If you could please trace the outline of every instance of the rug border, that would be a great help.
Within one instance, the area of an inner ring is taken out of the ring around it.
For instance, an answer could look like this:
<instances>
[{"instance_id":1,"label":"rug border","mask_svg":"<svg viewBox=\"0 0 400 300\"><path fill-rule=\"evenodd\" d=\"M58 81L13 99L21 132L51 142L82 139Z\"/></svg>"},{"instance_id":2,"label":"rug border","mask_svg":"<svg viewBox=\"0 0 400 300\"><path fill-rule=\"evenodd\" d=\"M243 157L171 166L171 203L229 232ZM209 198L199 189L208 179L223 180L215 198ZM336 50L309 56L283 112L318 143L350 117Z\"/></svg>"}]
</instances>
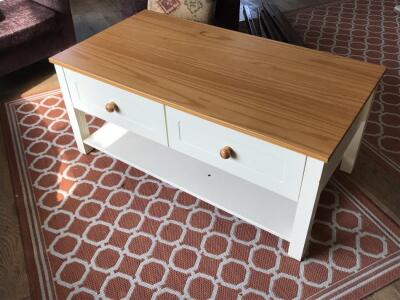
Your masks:
<instances>
[{"instance_id":1,"label":"rug border","mask_svg":"<svg viewBox=\"0 0 400 300\"><path fill-rule=\"evenodd\" d=\"M29 280L30 292L31 297L35 299L44 299L47 294L43 295L41 291L39 277L33 252L33 248L32 237L29 230L23 229L29 229L28 218L25 205L24 206L23 192L21 180L17 165L14 146L13 146L11 130L9 123L10 122L7 108L7 104L18 101L26 101L46 95L50 95L60 93L60 89L56 89L47 92L35 94L17 99L6 101L1 104L0 121L3 128L4 142L14 196L16 207L17 207L25 261ZM400 267L398 266L393 270L389 271L384 274L378 274L377 278L372 282L367 283L352 290L347 293L341 294L345 300L354 297L362 298L371 294L385 287L394 281L400 279ZM377 218L380 219L384 218L391 222L390 227L394 226L400 232L400 228L396 222L381 209L358 187L350 181L339 175L335 177L342 185L344 180L346 185L351 185L358 193L362 195L362 202L368 201L368 208L378 213ZM313 295L308 299L313 299L317 297L319 299L324 298L324 289L318 293ZM376 286L376 280L384 281L382 286Z\"/></svg>"},{"instance_id":2,"label":"rug border","mask_svg":"<svg viewBox=\"0 0 400 300\"><path fill-rule=\"evenodd\" d=\"M395 281L400 279L400 249L384 259L385 263L394 268L390 270L380 266L374 267L374 263L359 271L371 269L372 275L377 277L371 282L367 282L358 286L354 289L346 289L346 287L342 287L339 285L350 281L348 280L360 281L359 277L364 277L369 275L361 274L353 274L307 298L308 299L324 299L329 300L334 299L347 299L351 300L356 299L362 299L386 287ZM395 221L361 190L357 185L347 178L346 174L336 171L333 177L334 185L340 189L348 189L349 186L354 189L354 193L357 194L357 198L365 207L369 211L373 213L373 216L380 221L384 219L389 223L384 225L397 235L398 243L400 243L400 225ZM383 285L377 286L376 281L381 281ZM331 290L336 291L332 294L325 294ZM336 295L337 291L341 292L338 298ZM338 183L343 186L344 187L338 187ZM386 273L381 271L382 267Z\"/></svg>"},{"instance_id":3,"label":"rug border","mask_svg":"<svg viewBox=\"0 0 400 300\"><path fill-rule=\"evenodd\" d=\"M8 165L15 205L18 213L18 220L20 228L20 235L22 242L26 272L28 277L30 297L34 299L47 299L48 297L47 293L43 294L41 290L39 276L34 255L34 248L29 228L28 217L25 210L23 189L21 185L21 180L15 155L15 151L12 140L12 133L9 123L10 122L8 112L7 105L16 101L27 100L54 93L60 93L60 89L55 89L46 92L34 94L27 96L20 96L19 98L3 101L1 102L0 109L0 122L4 139L3 143L5 148L6 158Z\"/></svg>"}]
</instances>

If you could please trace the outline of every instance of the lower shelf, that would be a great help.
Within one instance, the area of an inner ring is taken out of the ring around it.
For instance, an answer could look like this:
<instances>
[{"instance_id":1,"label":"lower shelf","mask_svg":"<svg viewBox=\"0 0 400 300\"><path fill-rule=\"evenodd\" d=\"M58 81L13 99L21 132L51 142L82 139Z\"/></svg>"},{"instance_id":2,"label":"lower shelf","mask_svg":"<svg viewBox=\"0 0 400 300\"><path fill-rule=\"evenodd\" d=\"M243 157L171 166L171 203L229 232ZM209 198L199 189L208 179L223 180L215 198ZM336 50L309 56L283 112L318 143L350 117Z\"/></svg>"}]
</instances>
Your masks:
<instances>
[{"instance_id":1,"label":"lower shelf","mask_svg":"<svg viewBox=\"0 0 400 300\"><path fill-rule=\"evenodd\" d=\"M127 164L135 167L217 207L269 232L287 240L290 238L297 203L291 200L195 159L130 132L111 123L107 123L84 141L92 147L112 156Z\"/></svg>"}]
</instances>

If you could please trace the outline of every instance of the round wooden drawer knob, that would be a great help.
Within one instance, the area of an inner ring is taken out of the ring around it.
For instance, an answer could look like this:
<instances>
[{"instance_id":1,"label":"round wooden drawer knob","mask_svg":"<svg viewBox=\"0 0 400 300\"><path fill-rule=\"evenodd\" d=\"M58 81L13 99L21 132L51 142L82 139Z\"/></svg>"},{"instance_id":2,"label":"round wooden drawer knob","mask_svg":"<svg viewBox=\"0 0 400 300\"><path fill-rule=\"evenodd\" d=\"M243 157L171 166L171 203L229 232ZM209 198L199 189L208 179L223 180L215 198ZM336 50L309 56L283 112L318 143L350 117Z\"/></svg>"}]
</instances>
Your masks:
<instances>
[{"instance_id":1,"label":"round wooden drawer knob","mask_svg":"<svg viewBox=\"0 0 400 300\"><path fill-rule=\"evenodd\" d=\"M117 111L118 111L118 107L116 103L114 102L111 102L107 103L105 107L107 111L111 113Z\"/></svg>"},{"instance_id":2,"label":"round wooden drawer knob","mask_svg":"<svg viewBox=\"0 0 400 300\"><path fill-rule=\"evenodd\" d=\"M227 146L223 147L220 151L220 155L222 159L227 159L231 158L233 153L233 149L231 148L232 147Z\"/></svg>"}]
</instances>

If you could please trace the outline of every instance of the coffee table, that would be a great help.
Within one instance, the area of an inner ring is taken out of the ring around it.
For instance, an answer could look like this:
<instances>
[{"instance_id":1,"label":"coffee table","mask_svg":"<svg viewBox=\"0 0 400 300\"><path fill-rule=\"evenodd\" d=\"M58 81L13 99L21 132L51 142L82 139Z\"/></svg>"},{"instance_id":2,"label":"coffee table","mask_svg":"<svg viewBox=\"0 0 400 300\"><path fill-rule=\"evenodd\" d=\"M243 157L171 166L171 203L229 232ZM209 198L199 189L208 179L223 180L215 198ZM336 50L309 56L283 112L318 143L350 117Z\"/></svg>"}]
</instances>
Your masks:
<instances>
[{"instance_id":1,"label":"coffee table","mask_svg":"<svg viewBox=\"0 0 400 300\"><path fill-rule=\"evenodd\" d=\"M289 241L288 255L299 260L303 257L320 193L337 167L351 173L355 162L372 100L374 90L384 71L382 67L350 59L176 18L148 11L144 11L50 58L55 66L78 149L84 154L95 148L179 188L248 222ZM85 117L85 112L106 121L105 125L90 136Z\"/></svg>"}]
</instances>

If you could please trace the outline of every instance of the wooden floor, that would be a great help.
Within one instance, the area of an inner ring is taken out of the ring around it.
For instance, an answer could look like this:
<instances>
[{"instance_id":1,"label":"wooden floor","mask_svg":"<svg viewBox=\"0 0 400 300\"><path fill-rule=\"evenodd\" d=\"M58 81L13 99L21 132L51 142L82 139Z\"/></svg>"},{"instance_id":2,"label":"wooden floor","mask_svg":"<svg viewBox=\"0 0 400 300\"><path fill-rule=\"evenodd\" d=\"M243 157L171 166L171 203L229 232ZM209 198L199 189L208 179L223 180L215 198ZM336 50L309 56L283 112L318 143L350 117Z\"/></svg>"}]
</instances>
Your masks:
<instances>
[{"instance_id":1,"label":"wooden floor","mask_svg":"<svg viewBox=\"0 0 400 300\"><path fill-rule=\"evenodd\" d=\"M17 216L4 146L2 131L0 127L0 245L0 299L9 300L29 299L29 287L25 267ZM378 165L361 153L353 173L349 178L368 194L382 209L400 224L400 181L393 178ZM58 88L58 83L52 66L45 61L43 61L0 79L0 102ZM111 25L121 19L117 0L71 0L73 14L77 37L81 40ZM333 0L280 0L279 5L282 10L287 11L325 3ZM367 299L382 300L400 299L400 280L372 295ZM259 0L244 0L254 2Z\"/></svg>"}]
</instances>

